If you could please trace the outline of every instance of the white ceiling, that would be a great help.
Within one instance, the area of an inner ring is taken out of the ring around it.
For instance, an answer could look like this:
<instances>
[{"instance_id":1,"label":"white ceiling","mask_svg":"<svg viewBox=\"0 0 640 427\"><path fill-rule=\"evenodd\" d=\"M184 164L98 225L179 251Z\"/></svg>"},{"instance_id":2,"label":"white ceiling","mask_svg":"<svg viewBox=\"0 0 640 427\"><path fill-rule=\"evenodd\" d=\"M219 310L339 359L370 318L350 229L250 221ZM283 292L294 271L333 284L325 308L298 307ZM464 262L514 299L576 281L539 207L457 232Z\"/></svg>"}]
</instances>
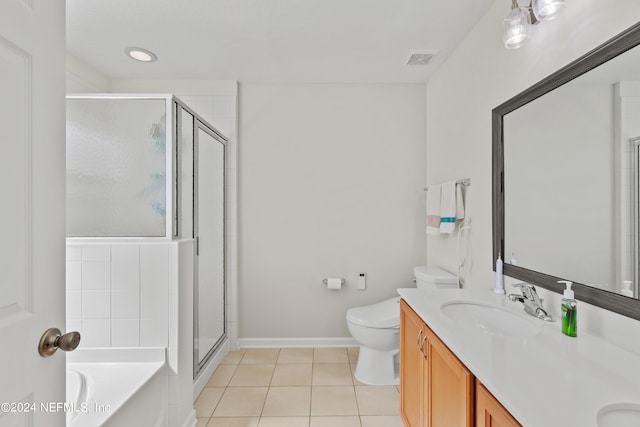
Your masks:
<instances>
[{"instance_id":1,"label":"white ceiling","mask_svg":"<svg viewBox=\"0 0 640 427\"><path fill-rule=\"evenodd\" d=\"M272 83L388 83L425 82L461 41L495 0L67 0L67 47L69 52L113 79L206 79ZM158 56L158 62L140 63L125 57L124 48L136 45L150 50ZM435 50L440 51L427 66L406 66L406 62L412 50Z\"/></svg>"}]
</instances>

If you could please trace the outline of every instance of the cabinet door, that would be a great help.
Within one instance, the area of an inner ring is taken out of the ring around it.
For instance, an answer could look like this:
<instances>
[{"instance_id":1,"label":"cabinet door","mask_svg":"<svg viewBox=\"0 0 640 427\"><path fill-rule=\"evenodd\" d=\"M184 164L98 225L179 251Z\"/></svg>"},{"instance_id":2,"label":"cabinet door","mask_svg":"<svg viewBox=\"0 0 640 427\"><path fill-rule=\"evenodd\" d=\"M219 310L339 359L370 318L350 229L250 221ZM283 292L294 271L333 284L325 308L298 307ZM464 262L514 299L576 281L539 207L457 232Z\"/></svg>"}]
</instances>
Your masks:
<instances>
[{"instance_id":1,"label":"cabinet door","mask_svg":"<svg viewBox=\"0 0 640 427\"><path fill-rule=\"evenodd\" d=\"M406 427L423 427L422 421L423 417L423 408L426 409L425 399L423 395L423 355L419 347L424 336L426 327L419 316L401 299L400 325L401 329L400 356L400 389L401 415Z\"/></svg>"},{"instance_id":2,"label":"cabinet door","mask_svg":"<svg viewBox=\"0 0 640 427\"><path fill-rule=\"evenodd\" d=\"M476 427L522 427L497 400L490 393L480 382L476 380Z\"/></svg>"},{"instance_id":3,"label":"cabinet door","mask_svg":"<svg viewBox=\"0 0 640 427\"><path fill-rule=\"evenodd\" d=\"M429 405L428 413L429 427L472 427L474 422L473 412L474 400L474 376L440 340L431 330L427 328L428 343L427 350L429 379L428 383Z\"/></svg>"}]
</instances>

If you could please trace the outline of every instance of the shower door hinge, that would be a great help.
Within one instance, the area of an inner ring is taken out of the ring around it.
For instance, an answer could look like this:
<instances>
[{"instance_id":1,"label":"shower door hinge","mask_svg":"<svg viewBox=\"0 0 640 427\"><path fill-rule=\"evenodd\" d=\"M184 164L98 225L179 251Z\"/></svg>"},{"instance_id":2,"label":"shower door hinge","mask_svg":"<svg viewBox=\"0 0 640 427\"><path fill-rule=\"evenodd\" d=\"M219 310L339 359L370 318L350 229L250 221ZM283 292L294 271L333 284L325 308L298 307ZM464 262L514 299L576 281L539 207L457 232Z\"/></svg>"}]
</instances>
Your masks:
<instances>
[{"instance_id":1,"label":"shower door hinge","mask_svg":"<svg viewBox=\"0 0 640 427\"><path fill-rule=\"evenodd\" d=\"M199 246L200 246L199 244L200 240L199 236L195 238L196 254L196 256L199 256Z\"/></svg>"}]
</instances>

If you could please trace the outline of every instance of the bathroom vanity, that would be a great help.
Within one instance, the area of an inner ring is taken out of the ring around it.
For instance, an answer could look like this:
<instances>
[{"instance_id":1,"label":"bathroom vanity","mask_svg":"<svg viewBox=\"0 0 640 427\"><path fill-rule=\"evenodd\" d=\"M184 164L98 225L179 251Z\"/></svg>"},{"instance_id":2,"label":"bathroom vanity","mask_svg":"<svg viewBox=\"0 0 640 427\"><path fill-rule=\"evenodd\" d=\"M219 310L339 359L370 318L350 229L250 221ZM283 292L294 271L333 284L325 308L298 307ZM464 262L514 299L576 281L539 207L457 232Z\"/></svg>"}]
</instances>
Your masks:
<instances>
[{"instance_id":1,"label":"bathroom vanity","mask_svg":"<svg viewBox=\"0 0 640 427\"><path fill-rule=\"evenodd\" d=\"M462 289L427 291L412 288L399 290L401 300L401 415L406 427L515 427L541 427L561 425L568 427L627 427L640 424L640 378L635 367L640 365L640 355L621 349L598 337L582 332L576 339L561 334L559 322L545 322L523 312L521 304L509 301L505 296L493 294L489 289ZM639 424L608 423L606 417L616 411L621 413L623 407L628 420L638 418Z\"/></svg>"},{"instance_id":2,"label":"bathroom vanity","mask_svg":"<svg viewBox=\"0 0 640 427\"><path fill-rule=\"evenodd\" d=\"M521 426L459 360L411 308L405 300L401 300L401 417L407 427L447 426L517 427Z\"/></svg>"},{"instance_id":3,"label":"bathroom vanity","mask_svg":"<svg viewBox=\"0 0 640 427\"><path fill-rule=\"evenodd\" d=\"M401 415L406 425L412 427L443 425L458 426L473 426L473 409L474 379L472 374L442 342L410 307L405 300L401 300L401 359L400 363Z\"/></svg>"}]
</instances>

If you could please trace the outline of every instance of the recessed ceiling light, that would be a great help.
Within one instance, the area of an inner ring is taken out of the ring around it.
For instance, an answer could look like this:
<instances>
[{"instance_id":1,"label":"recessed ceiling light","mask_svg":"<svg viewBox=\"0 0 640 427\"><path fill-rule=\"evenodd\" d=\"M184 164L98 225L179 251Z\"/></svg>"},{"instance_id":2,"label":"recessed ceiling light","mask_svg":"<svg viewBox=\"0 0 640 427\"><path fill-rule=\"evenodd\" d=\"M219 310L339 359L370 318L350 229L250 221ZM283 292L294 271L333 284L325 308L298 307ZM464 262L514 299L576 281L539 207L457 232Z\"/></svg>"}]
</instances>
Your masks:
<instances>
[{"instance_id":1,"label":"recessed ceiling light","mask_svg":"<svg viewBox=\"0 0 640 427\"><path fill-rule=\"evenodd\" d=\"M157 56L149 50L143 48L135 47L127 47L124 52L130 57L138 61L145 62L153 62L157 60Z\"/></svg>"}]
</instances>

